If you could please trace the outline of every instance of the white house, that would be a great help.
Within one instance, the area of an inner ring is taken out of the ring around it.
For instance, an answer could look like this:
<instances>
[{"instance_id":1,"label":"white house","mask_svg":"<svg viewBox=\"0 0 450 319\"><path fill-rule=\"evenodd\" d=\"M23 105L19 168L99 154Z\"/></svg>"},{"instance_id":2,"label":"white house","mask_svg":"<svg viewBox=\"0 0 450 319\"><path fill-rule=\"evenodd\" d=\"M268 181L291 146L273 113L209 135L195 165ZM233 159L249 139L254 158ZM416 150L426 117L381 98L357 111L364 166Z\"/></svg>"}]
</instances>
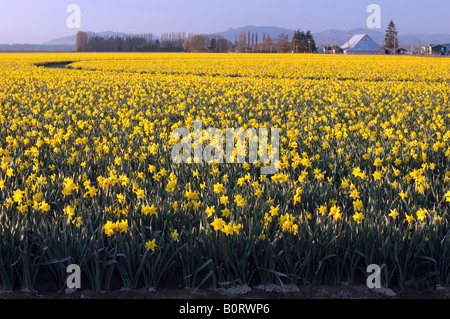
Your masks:
<instances>
[{"instance_id":1,"label":"white house","mask_svg":"<svg viewBox=\"0 0 450 319\"><path fill-rule=\"evenodd\" d=\"M355 35L347 42L340 46L344 53L345 54L380 54L382 53L380 45L375 42L366 34L358 34L360 35Z\"/></svg>"}]
</instances>

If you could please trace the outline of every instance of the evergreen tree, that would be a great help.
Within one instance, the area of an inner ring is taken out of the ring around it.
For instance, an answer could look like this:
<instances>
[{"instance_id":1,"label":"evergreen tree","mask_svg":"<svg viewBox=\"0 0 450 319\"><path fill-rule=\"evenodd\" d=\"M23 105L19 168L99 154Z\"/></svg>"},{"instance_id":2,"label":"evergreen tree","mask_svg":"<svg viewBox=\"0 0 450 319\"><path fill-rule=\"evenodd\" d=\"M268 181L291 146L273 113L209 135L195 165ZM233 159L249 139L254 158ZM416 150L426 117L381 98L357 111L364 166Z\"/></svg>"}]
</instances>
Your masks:
<instances>
[{"instance_id":1,"label":"evergreen tree","mask_svg":"<svg viewBox=\"0 0 450 319\"><path fill-rule=\"evenodd\" d=\"M301 32L300 30L296 30L293 35L291 42L291 49L294 53L298 53L300 51L301 41Z\"/></svg>"},{"instance_id":2,"label":"evergreen tree","mask_svg":"<svg viewBox=\"0 0 450 319\"><path fill-rule=\"evenodd\" d=\"M309 30L305 33L304 31L298 30L296 32L295 30L293 37L291 41L291 50L296 53L312 53L316 51L316 45L311 32Z\"/></svg>"},{"instance_id":3,"label":"evergreen tree","mask_svg":"<svg viewBox=\"0 0 450 319\"><path fill-rule=\"evenodd\" d=\"M399 48L399 42L397 36L398 36L398 32L393 21L394 20L391 20L386 31L386 34L384 42L384 47L387 49Z\"/></svg>"},{"instance_id":4,"label":"evergreen tree","mask_svg":"<svg viewBox=\"0 0 450 319\"><path fill-rule=\"evenodd\" d=\"M317 49L316 46L315 41L312 34L310 30L308 30L305 35L306 41L305 45L309 46L308 47L308 51L307 52L311 53L315 53Z\"/></svg>"}]
</instances>

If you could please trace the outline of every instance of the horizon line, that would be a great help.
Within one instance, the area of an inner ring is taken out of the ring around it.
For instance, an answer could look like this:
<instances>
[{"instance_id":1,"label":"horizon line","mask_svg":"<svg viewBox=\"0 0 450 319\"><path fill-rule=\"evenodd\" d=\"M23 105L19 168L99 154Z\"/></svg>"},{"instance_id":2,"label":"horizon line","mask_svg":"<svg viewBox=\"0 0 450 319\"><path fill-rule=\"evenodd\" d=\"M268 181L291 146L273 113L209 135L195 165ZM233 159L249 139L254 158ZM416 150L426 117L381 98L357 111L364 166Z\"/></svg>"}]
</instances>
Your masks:
<instances>
[{"instance_id":1,"label":"horizon line","mask_svg":"<svg viewBox=\"0 0 450 319\"><path fill-rule=\"evenodd\" d=\"M103 31L84 31L79 29L73 34L68 35L56 36L53 38L44 42L37 43L25 42L4 43L0 43L2 45L49 45L46 43L53 41L69 37L75 36L80 31L88 33L121 33L127 35L150 34L157 37L161 37L165 33L179 33L194 34L211 35L222 33L236 29L243 29L248 27L261 28L274 28L283 29L288 31L305 30L309 30L313 34L319 34L332 31L351 32L360 29L365 30L369 32L376 32L383 33L386 31L381 28L372 29L365 27L355 27L351 29L347 30L341 29L334 29L332 28L321 31L312 31L306 28L300 28L294 29L272 25L256 25L250 24L245 26L235 27L230 27L226 30L208 33L206 32L198 33L200 32L178 31L171 31L163 32L159 34L151 32L128 32L107 30ZM410 35L419 36L435 36L437 35L450 36L450 33L413 33L415 32L401 33L399 31L398 36L406 36Z\"/></svg>"}]
</instances>

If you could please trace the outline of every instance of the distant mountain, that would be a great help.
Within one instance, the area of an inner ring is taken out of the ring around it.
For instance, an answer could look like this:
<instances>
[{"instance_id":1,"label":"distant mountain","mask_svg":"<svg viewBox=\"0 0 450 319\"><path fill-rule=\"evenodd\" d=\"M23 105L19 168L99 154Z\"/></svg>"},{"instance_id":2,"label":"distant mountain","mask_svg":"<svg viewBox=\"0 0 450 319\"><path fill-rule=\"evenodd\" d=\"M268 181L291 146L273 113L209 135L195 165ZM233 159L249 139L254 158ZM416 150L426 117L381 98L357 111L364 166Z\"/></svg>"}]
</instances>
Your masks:
<instances>
[{"instance_id":1,"label":"distant mountain","mask_svg":"<svg viewBox=\"0 0 450 319\"><path fill-rule=\"evenodd\" d=\"M287 34L291 39L295 31L295 30L271 26L255 26L251 25L237 28L231 28L222 32L214 33L214 35L219 35L234 43L236 34L238 38L242 31L246 32L250 31L258 34L258 39L261 40L264 33L271 36L272 39L276 39L280 33ZM348 40L348 36L347 31L331 29L323 32L313 32L313 36L317 44L325 45L327 42L327 38L329 44L342 44ZM369 35L375 42L380 43L384 40L384 33L379 31L361 28L350 30L350 37L357 34L365 33ZM300 29L304 32L308 30Z\"/></svg>"},{"instance_id":2,"label":"distant mountain","mask_svg":"<svg viewBox=\"0 0 450 319\"><path fill-rule=\"evenodd\" d=\"M384 41L385 36L385 32L376 29L356 28L348 31L344 30L331 29L321 32L312 32L317 45L326 45L327 41L329 45L336 44L341 45L348 41L348 32L350 37L350 38L357 34L367 34L377 43L381 45ZM258 39L261 40L263 33L270 35L272 39L276 39L279 34L282 33L287 34L291 39L295 30L277 27L275 26L259 26L249 25L244 27L234 28L230 28L226 31L214 33L214 35L219 35L234 43L237 34L237 38L242 31L246 32L257 33L258 35ZM419 41L423 44L427 44L446 43L450 42L450 34L399 34L398 38L401 45L407 46L412 45L417 45ZM300 30L307 31L306 29L302 29Z\"/></svg>"},{"instance_id":3,"label":"distant mountain","mask_svg":"<svg viewBox=\"0 0 450 319\"><path fill-rule=\"evenodd\" d=\"M437 44L450 42L450 34L399 34L398 38L400 46L417 46L419 42L424 45L429 44ZM341 45L348 41L348 35L347 31L341 30L335 30L331 29L323 32L313 33L314 38L317 44L325 45L328 38L328 44L336 44ZM381 45L383 44L385 36L385 32L373 29L357 28L349 31L351 37L357 34L367 34L377 43Z\"/></svg>"},{"instance_id":4,"label":"distant mountain","mask_svg":"<svg viewBox=\"0 0 450 319\"><path fill-rule=\"evenodd\" d=\"M313 36L316 42L317 46L329 44L330 45L334 44L341 45L348 41L348 36L352 37L357 34L367 34L377 43L382 45L385 35L384 30L380 30L363 28L356 28L348 31L332 29L320 32L313 32ZM59 38L40 44L0 44L0 51L75 51L76 35L72 35ZM295 30L273 26L259 26L249 25L244 27L230 28L228 30L211 34L221 36L234 43L235 37L239 38L240 32L245 32L258 33L258 41L262 41L263 34L270 35L271 39L276 39L280 33L287 34L291 40ZM450 34L399 34L398 38L401 46L407 47L410 46L418 46L419 40L422 45L431 44L437 44L450 43ZM123 36L127 33L110 31L106 31L95 33L103 37L118 36ZM160 39L159 36L153 35L153 39ZM90 34L95 32L86 32ZM303 31L308 31L302 28Z\"/></svg>"},{"instance_id":5,"label":"distant mountain","mask_svg":"<svg viewBox=\"0 0 450 319\"><path fill-rule=\"evenodd\" d=\"M400 44L418 44L419 40L422 44L439 44L446 43L450 42L450 34L405 34L399 36L399 40Z\"/></svg>"},{"instance_id":6,"label":"distant mountain","mask_svg":"<svg viewBox=\"0 0 450 319\"><path fill-rule=\"evenodd\" d=\"M49 44L51 45L43 44L0 44L0 51L7 52L68 52L75 51L75 45L57 44Z\"/></svg>"},{"instance_id":7,"label":"distant mountain","mask_svg":"<svg viewBox=\"0 0 450 319\"><path fill-rule=\"evenodd\" d=\"M272 39L276 39L278 35L282 33L287 34L291 39L294 33L294 30L283 28L272 26L257 26L249 25L244 27L234 28L230 28L226 31L214 33L213 35L221 36L230 41L234 43L236 35L239 40L239 35L242 31L247 33L249 31L258 34L258 40L261 41L264 33L268 36L269 34Z\"/></svg>"},{"instance_id":8,"label":"distant mountain","mask_svg":"<svg viewBox=\"0 0 450 319\"><path fill-rule=\"evenodd\" d=\"M75 46L76 42L77 35L75 33L75 35L58 38L44 43L42 44L46 45L71 45ZM126 35L124 34L126 33L109 31L105 31L103 32L97 32L99 33L91 32L86 32L89 33L94 33L99 35L103 37L120 36Z\"/></svg>"},{"instance_id":9,"label":"distant mountain","mask_svg":"<svg viewBox=\"0 0 450 319\"><path fill-rule=\"evenodd\" d=\"M74 36L68 36L59 38L43 43L43 45L71 45L75 46L76 40L77 35L72 35Z\"/></svg>"},{"instance_id":10,"label":"distant mountain","mask_svg":"<svg viewBox=\"0 0 450 319\"><path fill-rule=\"evenodd\" d=\"M323 32L313 33L314 41L319 45L326 45L327 43L330 45L334 44L341 45L347 42L350 36L351 39L354 35L361 34L367 34L372 40L381 45L384 40L385 35L383 32L372 29L357 28L348 31L331 29Z\"/></svg>"},{"instance_id":11,"label":"distant mountain","mask_svg":"<svg viewBox=\"0 0 450 319\"><path fill-rule=\"evenodd\" d=\"M74 36L68 36L59 38L43 43L45 45L71 45L75 46L76 42L76 35L72 35ZM86 33L94 34L98 35L102 37L111 37L118 36L122 37L128 34L121 32L108 31L100 32L93 32L87 31ZM153 36L155 39L159 39L159 37L154 35Z\"/></svg>"}]
</instances>

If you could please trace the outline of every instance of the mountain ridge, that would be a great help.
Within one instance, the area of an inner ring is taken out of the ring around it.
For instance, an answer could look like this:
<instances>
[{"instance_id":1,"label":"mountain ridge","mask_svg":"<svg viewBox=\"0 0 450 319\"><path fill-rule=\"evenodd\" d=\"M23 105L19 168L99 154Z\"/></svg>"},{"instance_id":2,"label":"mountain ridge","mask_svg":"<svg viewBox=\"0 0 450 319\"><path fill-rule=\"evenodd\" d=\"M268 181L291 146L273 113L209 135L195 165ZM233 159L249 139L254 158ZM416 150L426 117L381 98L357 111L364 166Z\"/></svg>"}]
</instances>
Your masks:
<instances>
[{"instance_id":1,"label":"mountain ridge","mask_svg":"<svg viewBox=\"0 0 450 319\"><path fill-rule=\"evenodd\" d=\"M359 27L348 31L336 29L330 29L319 32L311 32L317 44L325 45L328 41L328 44L336 44L341 45L348 40L348 34L352 36L363 33L368 34L376 43L381 44L384 40L385 32L378 29L369 29ZM260 42L264 33L274 39L281 33L286 33L291 39L296 30L275 26L262 26L248 25L241 27L231 27L224 31L212 33L203 33L209 35L216 35L221 36L234 43L236 36L239 40L239 33L243 31L246 32L254 32L258 33L258 38ZM429 34L406 33L398 35L400 45L418 45L419 41L423 44L450 43L450 34L441 33ZM77 35L73 35L47 41L42 45L75 45ZM89 33L95 33L101 36L113 36L117 35L122 36L126 34L122 32L107 31ZM160 37L154 34L148 33L153 35L158 40ZM300 29L306 32L307 29Z\"/></svg>"},{"instance_id":2,"label":"mountain ridge","mask_svg":"<svg viewBox=\"0 0 450 319\"><path fill-rule=\"evenodd\" d=\"M381 45L383 43L385 36L385 32L380 29L369 29L359 27L361 28L355 28L348 31L336 29L330 29L319 32L312 32L314 39L317 44L324 45L327 43L341 45L348 41L348 37L351 37L357 34L367 34L376 42ZM249 25L244 27L230 28L225 31L214 33L216 35L220 35L234 43L236 33L239 38L239 33L242 31L248 32L249 29L252 32L257 31L260 37L263 31L274 39L281 33L285 33L291 38L295 30L291 29L283 28L272 26L257 26ZM423 44L450 43L450 34L442 34L438 33L434 34L425 34L407 33L405 34L399 34L398 37L400 46L405 45L418 45L419 41ZM303 31L307 31L307 29L300 29Z\"/></svg>"},{"instance_id":3,"label":"mountain ridge","mask_svg":"<svg viewBox=\"0 0 450 319\"><path fill-rule=\"evenodd\" d=\"M75 34L76 35L67 36L55 39L42 43L44 45L75 45L77 35ZM87 31L86 33L96 34L97 35L105 37L124 36L128 33L111 31L96 32ZM153 34L151 35L155 37L155 39L159 39L159 37Z\"/></svg>"},{"instance_id":4,"label":"mountain ridge","mask_svg":"<svg viewBox=\"0 0 450 319\"><path fill-rule=\"evenodd\" d=\"M385 33L379 29L355 28L347 31L336 29L330 29L319 32L311 32L317 45L341 45L348 41L348 38L361 33L367 34L377 43L381 45L384 41ZM268 35L275 40L280 33L288 34L290 40L296 30L275 26L262 26L248 25L240 27L231 27L224 31L212 33L203 33L206 35L212 35L221 36L233 43L236 39L239 40L239 35L241 32L258 34L258 41L262 41L263 34ZM39 44L0 44L0 51L28 50L61 51L75 51L76 34L58 38ZM427 34L406 33L398 35L399 43L400 47L416 46L420 43L421 45L450 43L450 34L441 33ZM122 36L128 34L123 32L109 31L101 32L87 32L97 34L101 36L113 36L117 35ZM147 34L152 34L155 39L160 39L160 37L152 33L144 33ZM304 32L308 29L300 29Z\"/></svg>"}]
</instances>

